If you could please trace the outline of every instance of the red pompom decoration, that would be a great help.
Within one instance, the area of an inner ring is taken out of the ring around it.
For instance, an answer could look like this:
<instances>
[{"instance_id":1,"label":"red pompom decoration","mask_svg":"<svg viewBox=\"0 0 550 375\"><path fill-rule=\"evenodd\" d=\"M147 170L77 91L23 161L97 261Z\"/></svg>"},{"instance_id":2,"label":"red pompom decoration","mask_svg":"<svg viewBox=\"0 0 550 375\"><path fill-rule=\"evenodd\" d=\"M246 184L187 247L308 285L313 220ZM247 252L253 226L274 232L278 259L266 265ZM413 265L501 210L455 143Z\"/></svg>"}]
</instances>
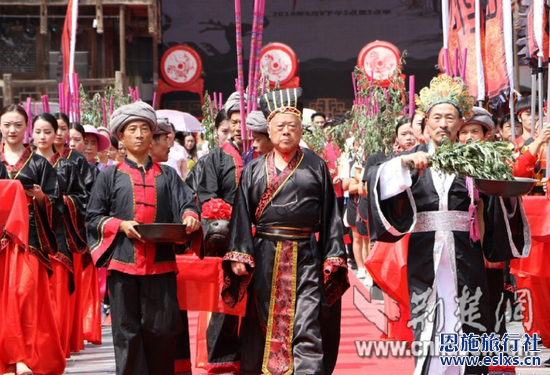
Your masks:
<instances>
[{"instance_id":1,"label":"red pompom decoration","mask_svg":"<svg viewBox=\"0 0 550 375\"><path fill-rule=\"evenodd\" d=\"M221 219L230 220L232 211L232 206L223 200L218 198L213 198L203 204L202 209L201 217L205 219L213 220L217 220Z\"/></svg>"}]
</instances>

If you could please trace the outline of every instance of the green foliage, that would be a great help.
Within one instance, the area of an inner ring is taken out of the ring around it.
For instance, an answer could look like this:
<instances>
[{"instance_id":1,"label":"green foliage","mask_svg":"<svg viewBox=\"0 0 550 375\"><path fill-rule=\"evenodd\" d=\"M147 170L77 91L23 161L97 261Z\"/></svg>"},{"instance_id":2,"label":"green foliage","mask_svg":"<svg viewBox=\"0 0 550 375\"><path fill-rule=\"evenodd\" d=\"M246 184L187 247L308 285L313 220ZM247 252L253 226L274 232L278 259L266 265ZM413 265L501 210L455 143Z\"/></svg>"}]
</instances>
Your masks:
<instances>
[{"instance_id":1,"label":"green foliage","mask_svg":"<svg viewBox=\"0 0 550 375\"><path fill-rule=\"evenodd\" d=\"M81 85L79 89L81 104L81 123L93 125L95 127L101 127L107 124L106 128L110 129L110 113L109 115L110 98L113 98L113 111L122 106L130 104L131 96L129 95L123 95L120 91L116 91L112 86L106 86L103 97L98 93L95 94L92 99L89 99L82 85ZM103 114L103 109L102 98L105 99L105 104L106 122L104 121Z\"/></svg>"},{"instance_id":2,"label":"green foliage","mask_svg":"<svg viewBox=\"0 0 550 375\"><path fill-rule=\"evenodd\" d=\"M204 96L204 104L202 107L203 119L201 123L204 130L204 138L208 143L209 151L213 150L217 145L218 141L216 137L215 130L215 119L219 111L211 100L207 90Z\"/></svg>"},{"instance_id":3,"label":"green foliage","mask_svg":"<svg viewBox=\"0 0 550 375\"><path fill-rule=\"evenodd\" d=\"M324 131L317 126L313 124L307 131L304 127L302 138L309 148L318 155L322 155L326 144L325 136Z\"/></svg>"},{"instance_id":4,"label":"green foliage","mask_svg":"<svg viewBox=\"0 0 550 375\"><path fill-rule=\"evenodd\" d=\"M395 133L395 126L403 114L406 92L404 88L404 79L402 73L402 68L405 63L406 51L404 51L397 68L388 79L389 84L388 88L382 87L382 82L370 79L362 69L356 67L354 74L359 88L355 103L349 113L350 119L343 124L332 129L333 141L344 152L346 140L350 133L359 149L353 156L358 161L363 161L367 155L383 152L388 153L392 150L391 138Z\"/></svg>"},{"instance_id":5,"label":"green foliage","mask_svg":"<svg viewBox=\"0 0 550 375\"><path fill-rule=\"evenodd\" d=\"M447 138L441 146L437 148L434 154L429 157L431 167L444 173L451 174L455 174L461 177L470 176L476 178L495 180L514 180L510 166L514 161L513 150L507 142L471 142L464 144L452 143Z\"/></svg>"}]
</instances>

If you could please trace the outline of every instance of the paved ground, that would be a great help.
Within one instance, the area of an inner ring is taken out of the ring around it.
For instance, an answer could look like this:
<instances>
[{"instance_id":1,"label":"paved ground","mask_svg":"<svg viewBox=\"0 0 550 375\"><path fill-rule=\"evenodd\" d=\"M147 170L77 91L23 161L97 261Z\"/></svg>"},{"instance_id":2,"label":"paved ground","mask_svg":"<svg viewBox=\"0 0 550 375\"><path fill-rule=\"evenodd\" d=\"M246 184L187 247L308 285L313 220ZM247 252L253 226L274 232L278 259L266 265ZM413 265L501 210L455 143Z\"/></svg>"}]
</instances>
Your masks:
<instances>
[{"instance_id":1,"label":"paved ground","mask_svg":"<svg viewBox=\"0 0 550 375\"><path fill-rule=\"evenodd\" d=\"M359 358L355 344L355 340L377 340L380 336L380 331L362 315L356 307L357 303L363 303L362 310L370 316L379 315L379 311L383 308L379 295L373 292L372 299L369 292L355 276L350 276L352 287L343 298L342 329L340 352L334 375L361 375L369 373L389 375L412 374L414 363L412 357L394 358ZM85 350L72 356L67 362L66 374L115 374L115 365L110 326L103 326L103 344L99 346L87 344ZM540 367L518 367L515 372L520 375L531 375L550 374L550 368ZM195 362L194 344L196 340L197 322L198 313L190 312L189 316L192 348L192 362ZM508 332L523 333L522 325L517 322L508 323ZM539 355L542 362L550 357L550 349L541 347L542 351ZM199 375L207 374L203 369L193 369L193 375ZM364 301L370 299L369 304Z\"/></svg>"}]
</instances>

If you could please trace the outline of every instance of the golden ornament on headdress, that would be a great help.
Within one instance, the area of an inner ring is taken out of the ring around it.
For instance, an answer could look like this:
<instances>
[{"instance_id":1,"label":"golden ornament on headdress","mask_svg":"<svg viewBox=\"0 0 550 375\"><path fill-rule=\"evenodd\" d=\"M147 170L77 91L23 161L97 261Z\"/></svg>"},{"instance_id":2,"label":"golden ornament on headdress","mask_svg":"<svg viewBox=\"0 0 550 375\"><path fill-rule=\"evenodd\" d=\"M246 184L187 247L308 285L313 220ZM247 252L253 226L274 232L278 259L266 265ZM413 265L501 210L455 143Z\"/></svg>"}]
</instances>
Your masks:
<instances>
[{"instance_id":1,"label":"golden ornament on headdress","mask_svg":"<svg viewBox=\"0 0 550 375\"><path fill-rule=\"evenodd\" d=\"M417 108L416 112L425 117L431 108L438 104L448 103L456 107L459 111L461 116L468 119L474 115L473 108L475 102L475 98L469 95L469 91L468 87L460 77L453 77L443 74L432 79L429 87L424 87L419 94L415 94L415 101Z\"/></svg>"}]
</instances>

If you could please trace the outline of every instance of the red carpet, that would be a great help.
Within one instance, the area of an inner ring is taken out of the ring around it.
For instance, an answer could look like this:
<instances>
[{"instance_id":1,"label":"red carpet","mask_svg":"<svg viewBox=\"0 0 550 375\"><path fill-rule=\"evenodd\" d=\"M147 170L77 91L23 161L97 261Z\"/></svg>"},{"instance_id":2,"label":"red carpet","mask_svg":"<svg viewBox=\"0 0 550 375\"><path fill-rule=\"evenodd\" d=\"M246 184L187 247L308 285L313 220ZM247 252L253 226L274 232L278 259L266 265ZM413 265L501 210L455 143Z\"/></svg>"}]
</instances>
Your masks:
<instances>
[{"instance_id":1,"label":"red carpet","mask_svg":"<svg viewBox=\"0 0 550 375\"><path fill-rule=\"evenodd\" d=\"M385 306L377 300L369 302L370 294L364 285L356 278L354 274L350 274L351 287L343 297L340 350L337 365L333 375L360 375L368 373L388 375L395 375L412 374L414 370L414 362L412 356L398 358L394 357L372 356L363 358L359 356L355 341L365 341L376 340L388 342L380 339L382 333L377 327L384 327L384 318L382 314ZM197 330L198 312L190 311L189 317L192 363L195 364L195 349ZM193 375L199 375L207 374L205 370L193 368ZM368 316L369 320L364 315Z\"/></svg>"}]
</instances>

